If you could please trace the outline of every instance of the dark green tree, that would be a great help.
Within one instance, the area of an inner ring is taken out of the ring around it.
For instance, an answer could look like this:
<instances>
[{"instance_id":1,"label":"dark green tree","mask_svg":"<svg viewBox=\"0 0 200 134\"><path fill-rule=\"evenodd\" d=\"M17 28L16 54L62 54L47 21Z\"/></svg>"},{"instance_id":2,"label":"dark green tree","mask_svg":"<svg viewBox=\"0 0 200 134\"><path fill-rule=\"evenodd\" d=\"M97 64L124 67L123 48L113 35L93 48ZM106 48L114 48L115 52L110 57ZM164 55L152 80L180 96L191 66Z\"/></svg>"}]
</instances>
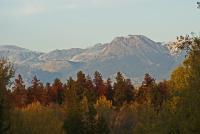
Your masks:
<instances>
[{"instance_id":1,"label":"dark green tree","mask_svg":"<svg viewBox=\"0 0 200 134\"><path fill-rule=\"evenodd\" d=\"M76 86L76 81L74 81L70 76L70 78L67 82L67 91L66 95L67 95L66 101L67 105L67 116L64 122L64 123L63 127L66 133L67 134L83 134L84 132L84 127L83 118L81 110L80 102L79 99L81 98L77 97Z\"/></svg>"},{"instance_id":2,"label":"dark green tree","mask_svg":"<svg viewBox=\"0 0 200 134\"><path fill-rule=\"evenodd\" d=\"M108 125L105 119L101 116L100 116L97 121L97 130L96 134L109 134L110 132Z\"/></svg>"},{"instance_id":3,"label":"dark green tree","mask_svg":"<svg viewBox=\"0 0 200 134\"><path fill-rule=\"evenodd\" d=\"M137 95L137 101L140 103L147 103L151 104L151 98L152 100L151 96L152 98L152 93L154 89L155 87L156 89L156 84L155 80L151 75L147 74L145 74L145 76L141 86L139 88Z\"/></svg>"},{"instance_id":4,"label":"dark green tree","mask_svg":"<svg viewBox=\"0 0 200 134\"><path fill-rule=\"evenodd\" d=\"M136 92L135 94L135 89L130 79L126 79L125 82L125 92L126 100L127 102L131 102L131 101L135 100Z\"/></svg>"},{"instance_id":5,"label":"dark green tree","mask_svg":"<svg viewBox=\"0 0 200 134\"><path fill-rule=\"evenodd\" d=\"M77 74L76 87L76 94L80 102L82 100L86 93L87 87L86 77L84 73L81 71L80 70Z\"/></svg>"},{"instance_id":6,"label":"dark green tree","mask_svg":"<svg viewBox=\"0 0 200 134\"><path fill-rule=\"evenodd\" d=\"M116 82L115 82L113 87L114 89L114 104L120 106L123 104L125 98L125 94L123 93L124 91L123 92L125 85L125 80L121 73L119 72L118 71L116 78Z\"/></svg>"},{"instance_id":7,"label":"dark green tree","mask_svg":"<svg viewBox=\"0 0 200 134\"><path fill-rule=\"evenodd\" d=\"M10 84L10 80L14 75L14 69L12 64L5 59L0 59L0 133L3 134L9 134L10 132L10 121L9 116L10 118L9 112L10 114L9 107L9 103L8 103L9 101L7 96L8 94L6 87L6 86Z\"/></svg>"},{"instance_id":8,"label":"dark green tree","mask_svg":"<svg viewBox=\"0 0 200 134\"><path fill-rule=\"evenodd\" d=\"M87 76L86 81L86 96L88 100L89 103L94 103L96 101L97 97L97 95L95 91L94 85L90 76Z\"/></svg>"},{"instance_id":9,"label":"dark green tree","mask_svg":"<svg viewBox=\"0 0 200 134\"><path fill-rule=\"evenodd\" d=\"M109 100L113 101L113 97L114 93L112 85L112 82L110 78L108 78L106 83L107 93L106 98Z\"/></svg>"},{"instance_id":10,"label":"dark green tree","mask_svg":"<svg viewBox=\"0 0 200 134\"><path fill-rule=\"evenodd\" d=\"M134 100L134 88L130 80L128 79L124 79L123 75L119 72L118 71L116 78L116 82L115 82L113 87L114 89L114 104L118 106L120 106L125 102L129 102Z\"/></svg>"}]
</instances>

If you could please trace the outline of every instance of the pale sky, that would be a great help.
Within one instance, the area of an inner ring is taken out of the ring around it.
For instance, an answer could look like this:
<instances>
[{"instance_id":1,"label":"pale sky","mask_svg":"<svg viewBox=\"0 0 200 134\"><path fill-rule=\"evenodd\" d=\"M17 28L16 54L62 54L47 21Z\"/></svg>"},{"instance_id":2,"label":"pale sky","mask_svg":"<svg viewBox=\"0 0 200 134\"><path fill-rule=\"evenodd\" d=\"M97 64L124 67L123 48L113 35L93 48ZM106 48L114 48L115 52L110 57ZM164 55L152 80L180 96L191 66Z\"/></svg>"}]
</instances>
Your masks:
<instances>
[{"instance_id":1,"label":"pale sky","mask_svg":"<svg viewBox=\"0 0 200 134\"><path fill-rule=\"evenodd\" d=\"M115 36L125 36L131 34L133 35L138 34L142 34L156 41L170 41L176 38L176 36L188 34L192 32L200 33L200 9L197 9L197 0L0 0L0 44L3 45L7 44L12 45L16 45L33 50L46 51L50 51L54 49L83 48L99 43L103 43L110 42Z\"/></svg>"}]
</instances>

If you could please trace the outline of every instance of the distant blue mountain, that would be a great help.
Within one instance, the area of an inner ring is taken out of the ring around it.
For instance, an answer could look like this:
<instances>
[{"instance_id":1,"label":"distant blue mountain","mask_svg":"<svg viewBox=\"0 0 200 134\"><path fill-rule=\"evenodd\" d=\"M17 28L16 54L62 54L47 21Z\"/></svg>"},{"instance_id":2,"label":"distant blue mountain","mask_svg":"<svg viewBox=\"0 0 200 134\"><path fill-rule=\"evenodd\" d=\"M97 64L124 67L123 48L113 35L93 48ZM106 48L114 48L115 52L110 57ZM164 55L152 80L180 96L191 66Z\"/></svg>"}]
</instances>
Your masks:
<instances>
[{"instance_id":1,"label":"distant blue mountain","mask_svg":"<svg viewBox=\"0 0 200 134\"><path fill-rule=\"evenodd\" d=\"M145 73L150 73L158 80L164 79L168 79L172 70L180 64L181 64L185 56L181 55L175 55L171 53L167 46L160 43L152 40L142 35L130 35L126 37L117 37L113 39L110 43L102 44L98 44L92 47L84 49L76 48L65 50L55 50L48 53L37 52L15 46L9 45L0 46L0 57L7 57L10 61L14 63L16 68L16 74L21 73L27 83L30 83L33 76L37 75L39 79L43 82L52 82L56 78L60 78L64 81L70 76L76 76L77 71L82 70L87 74L92 75L96 71L100 71L105 79L109 77L114 78L116 73L119 71L123 73L127 77L131 78L135 82L141 82Z\"/></svg>"}]
</instances>

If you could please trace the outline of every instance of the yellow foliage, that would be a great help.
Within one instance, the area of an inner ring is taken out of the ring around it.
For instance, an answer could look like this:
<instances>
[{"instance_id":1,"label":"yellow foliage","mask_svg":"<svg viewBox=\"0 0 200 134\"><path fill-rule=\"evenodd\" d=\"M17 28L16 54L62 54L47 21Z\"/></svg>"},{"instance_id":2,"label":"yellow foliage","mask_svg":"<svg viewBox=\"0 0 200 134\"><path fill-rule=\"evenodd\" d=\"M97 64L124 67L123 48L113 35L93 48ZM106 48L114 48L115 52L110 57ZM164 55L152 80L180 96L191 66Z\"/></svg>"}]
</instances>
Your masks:
<instances>
[{"instance_id":1,"label":"yellow foliage","mask_svg":"<svg viewBox=\"0 0 200 134\"><path fill-rule=\"evenodd\" d=\"M108 100L107 100L105 96L103 96L99 98L96 102L95 107L98 108L110 108L108 109L112 108L112 101Z\"/></svg>"},{"instance_id":2,"label":"yellow foliage","mask_svg":"<svg viewBox=\"0 0 200 134\"><path fill-rule=\"evenodd\" d=\"M39 102L36 102L29 105L25 108L21 109L17 109L12 112L11 121L12 121L11 126L13 133L18 134L28 134L26 133L33 134L58 134L56 133L62 134L63 132L62 125L63 127L62 113L56 109L53 109L49 107L45 107L40 104Z\"/></svg>"},{"instance_id":3,"label":"yellow foliage","mask_svg":"<svg viewBox=\"0 0 200 134\"><path fill-rule=\"evenodd\" d=\"M168 108L172 113L176 112L178 103L179 103L181 98L178 96L173 97L171 100L168 101Z\"/></svg>"},{"instance_id":4,"label":"yellow foliage","mask_svg":"<svg viewBox=\"0 0 200 134\"><path fill-rule=\"evenodd\" d=\"M88 112L89 111L88 104L88 100L86 96L84 96L82 101L81 102L81 110L84 112Z\"/></svg>"},{"instance_id":5,"label":"yellow foliage","mask_svg":"<svg viewBox=\"0 0 200 134\"><path fill-rule=\"evenodd\" d=\"M185 89L186 86L187 88L188 80L187 82L188 75L187 70L183 67L179 67L174 71L173 72L171 76L170 85L174 90L181 90Z\"/></svg>"},{"instance_id":6,"label":"yellow foliage","mask_svg":"<svg viewBox=\"0 0 200 134\"><path fill-rule=\"evenodd\" d=\"M103 96L99 98L96 102L95 107L99 116L102 116L106 119L108 119L109 116L112 111L112 101L108 100L107 100L105 96Z\"/></svg>"},{"instance_id":7,"label":"yellow foliage","mask_svg":"<svg viewBox=\"0 0 200 134\"><path fill-rule=\"evenodd\" d=\"M22 112L37 112L41 111L45 109L46 108L39 103L41 102L35 102L31 104L30 104L26 107L22 109Z\"/></svg>"}]
</instances>

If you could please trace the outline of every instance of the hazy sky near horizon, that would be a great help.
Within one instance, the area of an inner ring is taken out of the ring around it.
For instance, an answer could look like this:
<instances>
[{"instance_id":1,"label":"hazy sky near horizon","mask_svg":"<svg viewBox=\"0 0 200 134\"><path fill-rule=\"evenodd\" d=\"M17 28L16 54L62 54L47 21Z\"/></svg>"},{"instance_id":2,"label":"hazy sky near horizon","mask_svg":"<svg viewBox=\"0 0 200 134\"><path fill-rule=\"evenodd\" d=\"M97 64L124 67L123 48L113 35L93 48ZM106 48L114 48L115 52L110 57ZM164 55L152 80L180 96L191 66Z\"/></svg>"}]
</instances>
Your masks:
<instances>
[{"instance_id":1,"label":"hazy sky near horizon","mask_svg":"<svg viewBox=\"0 0 200 134\"><path fill-rule=\"evenodd\" d=\"M15 45L34 50L45 51L49 51L54 49L83 48L99 43L103 43L110 42L115 36L125 36L131 34L133 35L138 34L142 34L156 41L169 41L174 39L179 35L184 35L192 32L199 33L200 31L200 9L197 9L197 0L0 0L0 44L3 45L7 44L11 45Z\"/></svg>"}]
</instances>

